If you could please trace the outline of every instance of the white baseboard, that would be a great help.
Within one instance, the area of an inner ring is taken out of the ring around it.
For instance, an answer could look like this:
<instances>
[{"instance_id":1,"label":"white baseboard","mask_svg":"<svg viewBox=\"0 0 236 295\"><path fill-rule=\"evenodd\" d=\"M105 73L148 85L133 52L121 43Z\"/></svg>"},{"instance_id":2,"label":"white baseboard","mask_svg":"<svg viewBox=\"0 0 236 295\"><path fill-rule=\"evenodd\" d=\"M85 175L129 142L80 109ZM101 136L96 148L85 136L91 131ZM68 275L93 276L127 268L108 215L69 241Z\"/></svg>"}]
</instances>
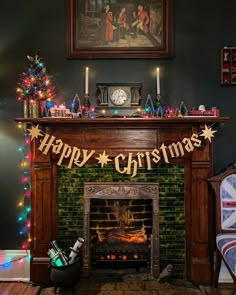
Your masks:
<instances>
[{"instance_id":1,"label":"white baseboard","mask_svg":"<svg viewBox=\"0 0 236 295\"><path fill-rule=\"evenodd\" d=\"M18 281L29 282L30 280L30 264L29 257L25 258L23 258L23 262L21 264L19 260L17 261L12 261L7 268L3 267L0 267L0 281ZM0 250L0 263L1 265L8 262L12 260L19 259L27 255L26 251L24 250ZM30 254L29 250L28 254Z\"/></svg>"},{"instance_id":2,"label":"white baseboard","mask_svg":"<svg viewBox=\"0 0 236 295\"><path fill-rule=\"evenodd\" d=\"M223 261L222 262L219 278L219 283L231 283L233 282L232 278L227 269Z\"/></svg>"}]
</instances>

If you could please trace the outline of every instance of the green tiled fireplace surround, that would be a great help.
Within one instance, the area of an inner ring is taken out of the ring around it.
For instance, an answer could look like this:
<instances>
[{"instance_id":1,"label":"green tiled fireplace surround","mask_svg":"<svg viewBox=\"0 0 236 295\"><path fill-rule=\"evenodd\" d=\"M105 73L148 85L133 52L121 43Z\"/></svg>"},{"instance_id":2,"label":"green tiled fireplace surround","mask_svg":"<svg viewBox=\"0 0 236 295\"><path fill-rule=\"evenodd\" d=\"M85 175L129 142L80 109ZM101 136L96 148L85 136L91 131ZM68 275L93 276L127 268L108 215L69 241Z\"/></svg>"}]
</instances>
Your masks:
<instances>
[{"instance_id":1,"label":"green tiled fireplace surround","mask_svg":"<svg viewBox=\"0 0 236 295\"><path fill-rule=\"evenodd\" d=\"M81 168L68 169L61 166L58 170L58 239L61 243L64 249L67 249L74 244L78 236L82 236L83 228L83 186L84 182L158 182L160 189L159 195L160 213L160 271L168 264L174 264L176 271L176 276L180 278L185 278L185 224L184 165L161 165L156 168L149 171L145 169L139 169L137 176L133 178L124 174L120 174L111 166L107 166L102 169L100 166L91 164Z\"/></svg>"}]
</instances>

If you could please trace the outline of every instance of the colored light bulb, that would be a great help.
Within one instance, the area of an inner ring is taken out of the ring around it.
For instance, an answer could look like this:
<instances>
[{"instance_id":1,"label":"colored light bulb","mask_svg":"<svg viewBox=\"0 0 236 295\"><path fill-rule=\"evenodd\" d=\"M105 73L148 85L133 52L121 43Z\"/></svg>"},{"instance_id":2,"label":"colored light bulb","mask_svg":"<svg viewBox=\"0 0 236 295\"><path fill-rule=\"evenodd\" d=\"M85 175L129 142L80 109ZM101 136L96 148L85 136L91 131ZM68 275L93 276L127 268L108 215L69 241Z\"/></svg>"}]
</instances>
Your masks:
<instances>
[{"instance_id":1,"label":"colored light bulb","mask_svg":"<svg viewBox=\"0 0 236 295\"><path fill-rule=\"evenodd\" d=\"M11 265L8 263L4 263L3 267L6 268L7 268Z\"/></svg>"},{"instance_id":2,"label":"colored light bulb","mask_svg":"<svg viewBox=\"0 0 236 295\"><path fill-rule=\"evenodd\" d=\"M28 191L26 192L25 193L26 198L27 197L31 197L31 193L32 192Z\"/></svg>"}]
</instances>

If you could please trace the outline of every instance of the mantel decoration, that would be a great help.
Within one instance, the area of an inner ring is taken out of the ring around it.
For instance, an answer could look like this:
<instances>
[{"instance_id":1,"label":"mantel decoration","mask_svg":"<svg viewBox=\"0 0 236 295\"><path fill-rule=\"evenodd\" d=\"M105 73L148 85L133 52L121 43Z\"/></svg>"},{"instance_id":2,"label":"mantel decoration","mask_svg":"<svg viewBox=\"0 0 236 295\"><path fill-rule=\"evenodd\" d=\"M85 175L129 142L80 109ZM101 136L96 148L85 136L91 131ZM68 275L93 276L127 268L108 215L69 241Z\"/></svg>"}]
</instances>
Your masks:
<instances>
[{"instance_id":1,"label":"mantel decoration","mask_svg":"<svg viewBox=\"0 0 236 295\"><path fill-rule=\"evenodd\" d=\"M148 0L144 2L139 2L132 0L128 2L124 1L121 4L119 1L105 2L78 0L67 0L67 57L70 58L168 58L172 56L172 16L173 12L172 5L173 0Z\"/></svg>"},{"instance_id":2,"label":"mantel decoration","mask_svg":"<svg viewBox=\"0 0 236 295\"><path fill-rule=\"evenodd\" d=\"M50 134L44 132L37 126L32 125L32 127L28 129L31 141L40 137L38 149L40 151L45 155L47 155L49 151L59 156L57 163L58 167L62 165L65 159L69 162L66 164L67 168L71 169L73 164L79 167L83 167L92 158L96 159L98 164L100 164L102 168L110 162L114 165L116 170L118 173L131 175L131 177L136 177L139 168L146 166L148 170L152 170L153 165L158 164L161 160L169 164L171 159L176 158L183 157L185 153L193 152L195 148L201 148L207 140L211 142L214 137L214 133L218 131L211 129L214 124L210 126L205 125L205 127L198 133L192 133L191 137L182 139L181 141L171 143L168 146L162 143L159 148L155 148L151 151L146 151L134 153L130 152L126 156L124 152L117 155L110 159L108 154L104 149L103 153L98 153L94 150L81 149L75 146L71 146Z\"/></svg>"},{"instance_id":3,"label":"mantel decoration","mask_svg":"<svg viewBox=\"0 0 236 295\"><path fill-rule=\"evenodd\" d=\"M16 84L18 84L16 91L18 97L18 101L23 101L24 107L24 117L27 118L29 117L34 118L39 117L44 113L42 112L47 112L49 108L53 105L54 91L54 87L51 81L51 77L47 74L47 70L41 58L37 53L33 57L28 55L27 58L30 64L25 72L20 75L20 81Z\"/></svg>"}]
</instances>

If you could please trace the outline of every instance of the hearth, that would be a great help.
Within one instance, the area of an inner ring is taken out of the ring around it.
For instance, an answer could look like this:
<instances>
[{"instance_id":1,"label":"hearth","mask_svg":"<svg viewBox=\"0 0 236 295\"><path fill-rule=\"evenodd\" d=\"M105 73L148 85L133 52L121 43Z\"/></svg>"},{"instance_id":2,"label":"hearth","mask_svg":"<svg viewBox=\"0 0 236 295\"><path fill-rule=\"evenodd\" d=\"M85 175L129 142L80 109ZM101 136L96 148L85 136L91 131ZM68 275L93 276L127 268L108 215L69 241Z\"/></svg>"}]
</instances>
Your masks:
<instances>
[{"instance_id":1,"label":"hearth","mask_svg":"<svg viewBox=\"0 0 236 295\"><path fill-rule=\"evenodd\" d=\"M84 232L85 242L83 254L83 271L84 275L88 275L92 269L105 268L146 268L153 276L157 277L159 273L159 189L158 183L84 183Z\"/></svg>"}]
</instances>

